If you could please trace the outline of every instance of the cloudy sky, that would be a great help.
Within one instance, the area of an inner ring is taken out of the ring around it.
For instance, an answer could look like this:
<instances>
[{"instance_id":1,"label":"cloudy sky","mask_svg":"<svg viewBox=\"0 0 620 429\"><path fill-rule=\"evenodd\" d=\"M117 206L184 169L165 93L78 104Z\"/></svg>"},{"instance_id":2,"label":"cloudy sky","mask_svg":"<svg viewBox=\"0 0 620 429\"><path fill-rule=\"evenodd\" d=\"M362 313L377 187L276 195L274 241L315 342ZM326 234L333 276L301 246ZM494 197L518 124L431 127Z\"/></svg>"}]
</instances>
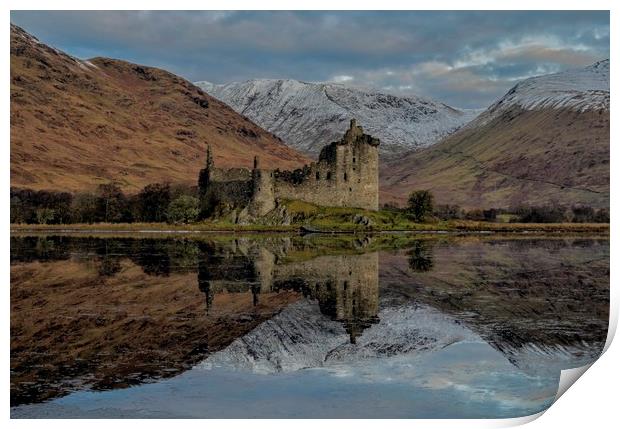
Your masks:
<instances>
[{"instance_id":1,"label":"cloudy sky","mask_svg":"<svg viewBox=\"0 0 620 429\"><path fill-rule=\"evenodd\" d=\"M258 78L289 78L307 81L330 81L365 87L372 87L398 94L414 94L430 97L458 107L485 107L524 77L584 66L609 57L609 12L542 12L195 12L117 12L13 11L10 20L47 43L83 59L99 56L113 57L166 69L193 81L202 80L220 83Z\"/></svg>"}]
</instances>

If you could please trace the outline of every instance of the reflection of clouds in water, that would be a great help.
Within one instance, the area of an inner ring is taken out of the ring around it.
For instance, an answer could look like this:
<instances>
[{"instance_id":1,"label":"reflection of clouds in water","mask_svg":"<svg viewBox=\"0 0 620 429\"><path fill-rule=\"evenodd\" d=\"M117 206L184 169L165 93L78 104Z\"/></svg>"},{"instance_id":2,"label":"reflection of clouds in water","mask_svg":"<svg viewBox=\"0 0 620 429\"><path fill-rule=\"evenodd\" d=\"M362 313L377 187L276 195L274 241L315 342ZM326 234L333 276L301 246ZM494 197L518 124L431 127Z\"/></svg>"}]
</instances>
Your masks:
<instances>
[{"instance_id":1,"label":"reflection of clouds in water","mask_svg":"<svg viewBox=\"0 0 620 429\"><path fill-rule=\"evenodd\" d=\"M434 352L414 357L410 355L376 359L365 359L352 364L339 363L326 367L271 374L259 374L241 370L231 371L225 368L213 368L208 371L200 367L166 381L113 391L101 392L78 392L52 402L12 409L13 417L27 417L35 415L53 415L57 417L91 417L104 410L107 417L128 416L128 410L139 410L138 415L145 417L288 417L408 418L417 417L467 418L512 417L534 414L550 406L557 388L557 380L535 379L519 372L498 352L482 342L460 342Z\"/></svg>"},{"instance_id":2,"label":"reflection of clouds in water","mask_svg":"<svg viewBox=\"0 0 620 429\"><path fill-rule=\"evenodd\" d=\"M383 309L379 314L379 322L363 332L354 345L349 342L341 326L322 315L314 305L306 301L292 305L245 336L232 343L228 348L212 355L197 367L203 370L218 368L260 374L284 374L299 371L299 375L312 374L345 385L399 386L426 395L455 395L465 402L489 403L508 412L537 411L550 405L557 391L559 370L543 370L531 375L519 369L503 354L485 342L481 337L453 319L432 308L424 306L402 306Z\"/></svg>"},{"instance_id":3,"label":"reflection of clouds in water","mask_svg":"<svg viewBox=\"0 0 620 429\"><path fill-rule=\"evenodd\" d=\"M474 342L466 341L453 344L435 352L413 356L409 355L370 361L363 361L353 364L324 367L320 371L339 379L346 379L350 383L387 384L407 385L412 388L427 391L441 391L444 395L449 391L459 396L464 396L468 402L491 403L505 410L537 410L550 406L557 391L559 374L543 376L534 376L526 374L513 366L502 354L483 342Z\"/></svg>"},{"instance_id":4,"label":"reflection of clouds in water","mask_svg":"<svg viewBox=\"0 0 620 429\"><path fill-rule=\"evenodd\" d=\"M420 387L436 390L444 390L451 389L467 395L470 400L482 402L494 402L505 409L524 408L534 408L538 406L549 405L555 396L557 389L557 379L553 378L538 379L517 373L513 370L507 368L500 372L489 372L483 369L476 372L464 372L460 369L456 371L449 371L443 374L426 374L419 382ZM488 367L489 361L478 363L483 368ZM471 371L476 369L469 368L466 370Z\"/></svg>"}]
</instances>

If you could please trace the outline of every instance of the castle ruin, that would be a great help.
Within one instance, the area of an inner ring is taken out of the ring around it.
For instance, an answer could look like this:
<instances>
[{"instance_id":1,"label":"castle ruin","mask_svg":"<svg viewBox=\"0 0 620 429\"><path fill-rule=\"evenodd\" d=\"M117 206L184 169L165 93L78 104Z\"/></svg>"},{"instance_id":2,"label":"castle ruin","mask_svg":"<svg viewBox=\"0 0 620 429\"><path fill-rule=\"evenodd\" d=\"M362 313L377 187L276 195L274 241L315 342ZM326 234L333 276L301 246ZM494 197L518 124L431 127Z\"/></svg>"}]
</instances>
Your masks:
<instances>
[{"instance_id":1,"label":"castle ruin","mask_svg":"<svg viewBox=\"0 0 620 429\"><path fill-rule=\"evenodd\" d=\"M312 257L306 260L287 261L286 256L299 250L287 239L277 239L265 245L245 239L239 239L227 245L199 242L201 256L198 263L198 287L205 295L207 313L212 311L215 295L226 293L252 293L254 306L258 304L261 296L284 291L295 291L318 304L319 311L332 320L340 322L349 336L350 343L355 343L363 331L379 321L379 252L366 252L355 254L336 254ZM370 244L369 238L364 245Z\"/></svg>"},{"instance_id":2,"label":"castle ruin","mask_svg":"<svg viewBox=\"0 0 620 429\"><path fill-rule=\"evenodd\" d=\"M275 208L280 200L300 200L322 206L351 207L373 210L378 210L379 201L378 190L378 147L381 141L364 133L362 128L353 119L342 139L323 147L319 156L319 160L294 171L286 171L262 169L258 157L254 157L254 169L238 168L224 169L215 167L210 147L208 149L206 167L200 171L198 184L203 207L225 206L230 208L239 209L248 217L257 217L265 215Z\"/></svg>"}]
</instances>

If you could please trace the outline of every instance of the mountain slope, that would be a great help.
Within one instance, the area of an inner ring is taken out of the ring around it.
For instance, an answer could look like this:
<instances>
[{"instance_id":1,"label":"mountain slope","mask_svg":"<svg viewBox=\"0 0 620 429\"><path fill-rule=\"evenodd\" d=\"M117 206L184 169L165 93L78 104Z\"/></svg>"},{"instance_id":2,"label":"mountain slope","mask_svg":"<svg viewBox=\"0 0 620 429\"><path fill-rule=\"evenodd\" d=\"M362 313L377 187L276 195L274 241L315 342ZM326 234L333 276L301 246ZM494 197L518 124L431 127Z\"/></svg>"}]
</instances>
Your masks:
<instances>
[{"instance_id":1,"label":"mountain slope","mask_svg":"<svg viewBox=\"0 0 620 429\"><path fill-rule=\"evenodd\" d=\"M439 203L458 204L467 208L507 207L523 204L584 204L596 207L608 207L610 182L609 169L610 135L609 120L609 60L594 64L584 69L531 78L518 84L467 126L430 148L406 155L397 162L388 163L381 175L382 201L404 202L408 193L415 189L431 189Z\"/></svg>"},{"instance_id":2,"label":"mountain slope","mask_svg":"<svg viewBox=\"0 0 620 429\"><path fill-rule=\"evenodd\" d=\"M335 368L343 365L352 366L363 361L407 355L414 356L435 351L455 342L481 340L478 335L431 308L407 305L385 308L379 313L379 322L363 332L354 345L350 343L349 336L341 324L320 313L317 304L303 300L287 307L271 319L262 323L247 334L233 341L228 347L211 355L198 365L203 368L223 367L266 374L295 371L306 368Z\"/></svg>"},{"instance_id":3,"label":"mountain slope","mask_svg":"<svg viewBox=\"0 0 620 429\"><path fill-rule=\"evenodd\" d=\"M184 79L162 70L105 58L97 58L86 61L79 60L45 45L18 27L11 25L11 186L74 191L93 188L102 182L117 181L125 190L134 191L149 183L165 181L195 182L206 157L206 145L211 144L218 166L251 166L254 155L260 155L264 166L287 168L302 165L307 159L284 144L277 138L236 113L223 103L207 95Z\"/></svg>"},{"instance_id":4,"label":"mountain slope","mask_svg":"<svg viewBox=\"0 0 620 429\"><path fill-rule=\"evenodd\" d=\"M294 80L278 80L263 79L222 85L217 85L207 82L196 82L197 86L231 106L237 111L280 137L289 145L306 153L317 154L323 145L336 140L346 131L350 118L356 118L366 131L380 139L382 143L380 149L384 155L394 155L409 150L430 145L452 132L475 117L478 111L472 110L458 110L444 104L419 97L400 97L371 90L361 90L335 84L302 82Z\"/></svg>"}]
</instances>

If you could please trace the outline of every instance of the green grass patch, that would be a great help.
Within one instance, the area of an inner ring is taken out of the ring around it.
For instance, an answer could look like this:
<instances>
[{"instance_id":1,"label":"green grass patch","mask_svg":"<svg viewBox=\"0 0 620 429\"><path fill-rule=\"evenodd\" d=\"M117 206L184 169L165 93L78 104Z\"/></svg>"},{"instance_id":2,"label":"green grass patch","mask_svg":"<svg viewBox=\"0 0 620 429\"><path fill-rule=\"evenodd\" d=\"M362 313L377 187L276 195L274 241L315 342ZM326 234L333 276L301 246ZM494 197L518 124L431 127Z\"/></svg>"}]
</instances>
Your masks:
<instances>
[{"instance_id":1,"label":"green grass patch","mask_svg":"<svg viewBox=\"0 0 620 429\"><path fill-rule=\"evenodd\" d=\"M291 223L300 226L308 226L327 231L343 230L350 231L401 231L440 230L446 228L446 222L420 223L413 222L404 212L386 209L376 211L346 207L327 207L296 200L286 200L282 202L291 217Z\"/></svg>"},{"instance_id":2,"label":"green grass patch","mask_svg":"<svg viewBox=\"0 0 620 429\"><path fill-rule=\"evenodd\" d=\"M251 224L236 224L227 219L209 220L191 224L174 225L163 223L139 223L117 224L107 223L87 224L51 225L11 224L11 232L126 232L177 232L181 231L213 233L284 233L297 232L303 226L315 228L324 232L368 233L398 231L416 232L429 231L478 232L485 231L507 233L539 232L547 234L584 233L609 234L609 224L595 223L556 223L552 224L510 223L508 218L502 218L495 222L482 222L465 220L431 221L424 223L416 223L401 211L386 209L375 211L344 207L325 207L297 200L282 201L290 220L290 224L284 226L283 221L272 214Z\"/></svg>"}]
</instances>

